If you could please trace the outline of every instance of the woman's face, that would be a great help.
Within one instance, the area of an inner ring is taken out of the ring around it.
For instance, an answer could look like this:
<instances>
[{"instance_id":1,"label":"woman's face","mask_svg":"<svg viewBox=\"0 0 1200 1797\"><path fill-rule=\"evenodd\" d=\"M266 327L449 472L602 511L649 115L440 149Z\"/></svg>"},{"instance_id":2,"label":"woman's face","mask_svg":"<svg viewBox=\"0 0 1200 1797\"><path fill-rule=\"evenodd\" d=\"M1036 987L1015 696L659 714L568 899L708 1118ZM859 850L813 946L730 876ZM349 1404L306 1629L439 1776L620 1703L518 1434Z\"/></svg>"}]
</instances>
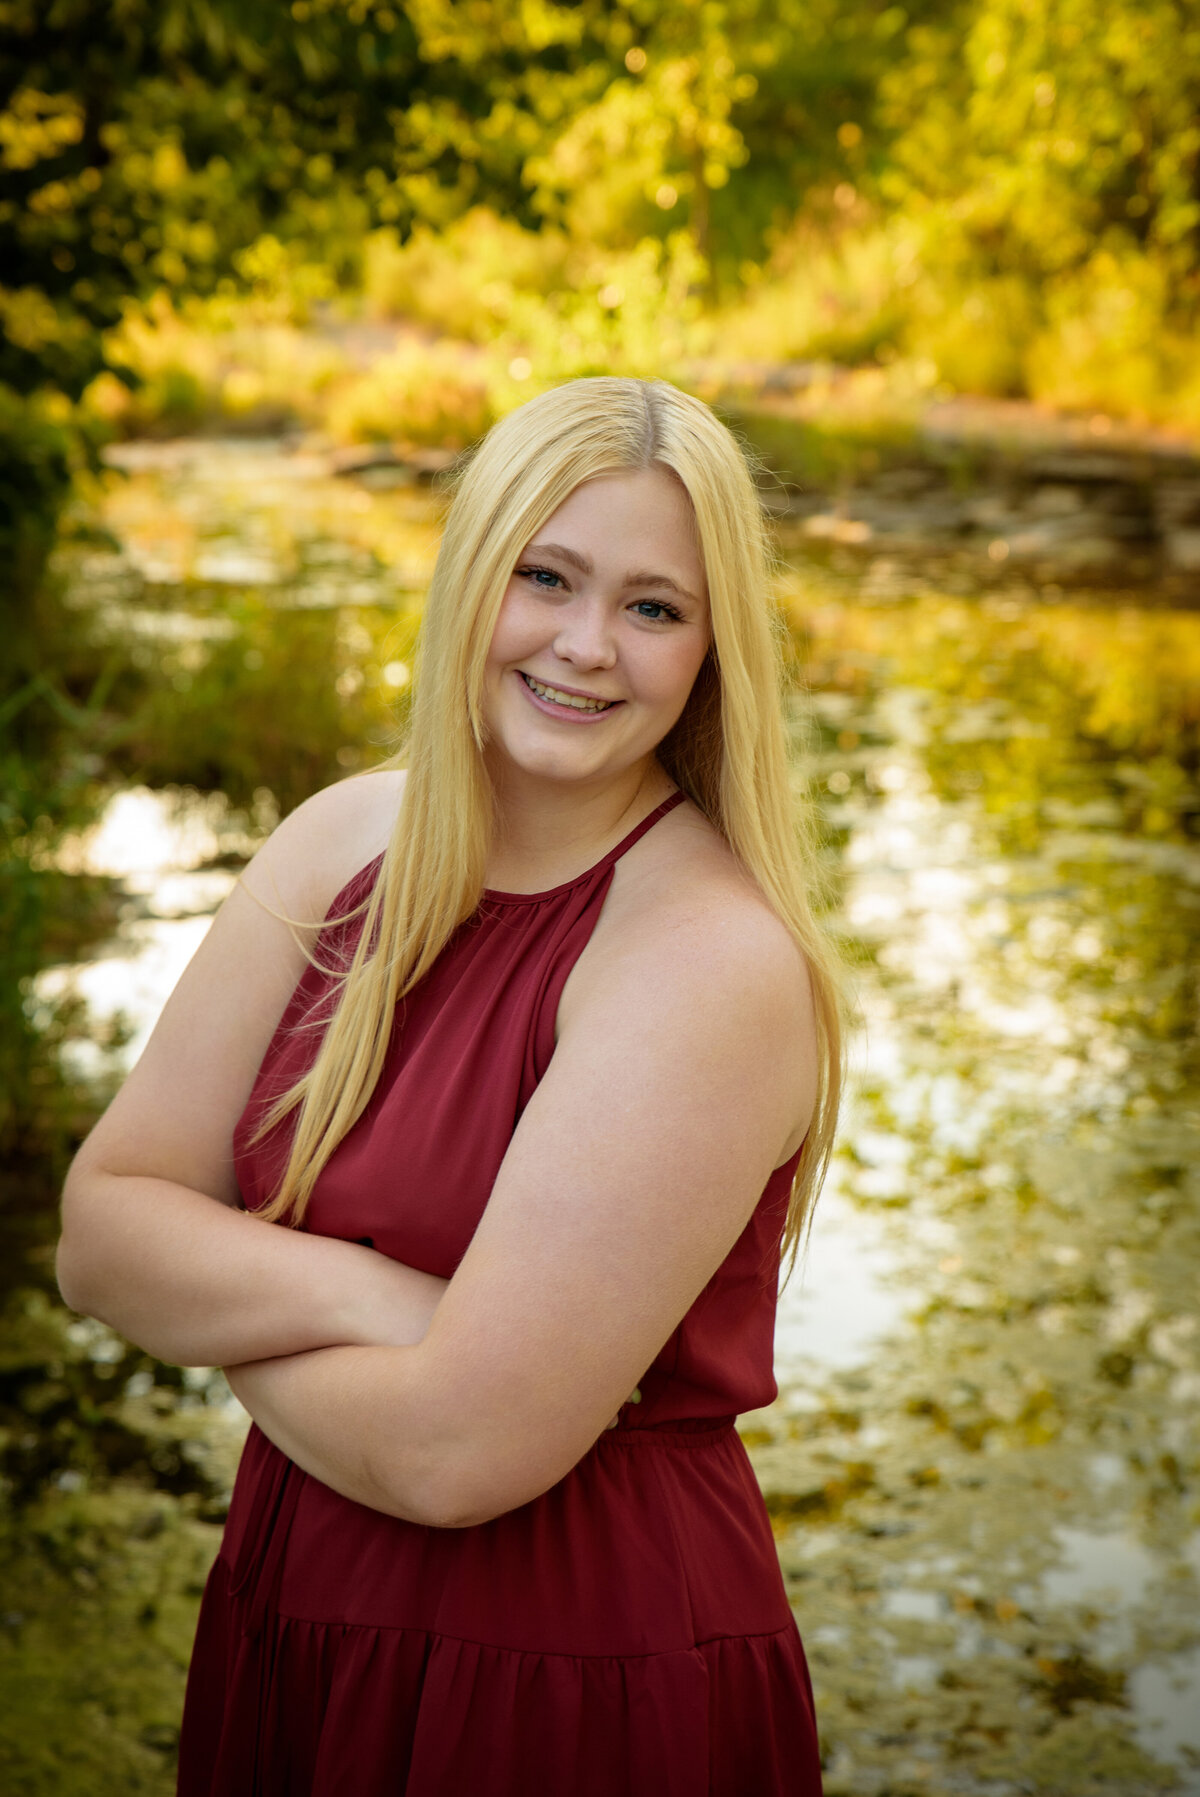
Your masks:
<instances>
[{"instance_id":1,"label":"woman's face","mask_svg":"<svg viewBox=\"0 0 1200 1797\"><path fill-rule=\"evenodd\" d=\"M488 759L542 780L598 782L647 762L682 711L711 641L707 592L690 500L678 479L658 467L603 476L581 484L537 532L516 564L505 593L485 666L484 699Z\"/></svg>"}]
</instances>

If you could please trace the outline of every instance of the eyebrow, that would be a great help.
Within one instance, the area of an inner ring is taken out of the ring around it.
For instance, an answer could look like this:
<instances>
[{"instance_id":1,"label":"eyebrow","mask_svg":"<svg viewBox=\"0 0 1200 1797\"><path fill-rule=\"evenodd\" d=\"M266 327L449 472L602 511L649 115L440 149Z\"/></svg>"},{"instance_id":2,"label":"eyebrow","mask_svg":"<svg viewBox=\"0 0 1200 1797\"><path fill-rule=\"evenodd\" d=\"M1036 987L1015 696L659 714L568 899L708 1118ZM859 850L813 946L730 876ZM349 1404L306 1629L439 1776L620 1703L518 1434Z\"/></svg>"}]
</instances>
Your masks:
<instances>
[{"instance_id":1,"label":"eyebrow","mask_svg":"<svg viewBox=\"0 0 1200 1797\"><path fill-rule=\"evenodd\" d=\"M625 586L646 586L669 590L699 605L701 601L690 591L668 575L649 571L637 571L625 575L621 584ZM529 544L525 552L526 556L537 554L557 556L587 576L594 572L593 564L587 557L566 546L552 543Z\"/></svg>"}]
</instances>

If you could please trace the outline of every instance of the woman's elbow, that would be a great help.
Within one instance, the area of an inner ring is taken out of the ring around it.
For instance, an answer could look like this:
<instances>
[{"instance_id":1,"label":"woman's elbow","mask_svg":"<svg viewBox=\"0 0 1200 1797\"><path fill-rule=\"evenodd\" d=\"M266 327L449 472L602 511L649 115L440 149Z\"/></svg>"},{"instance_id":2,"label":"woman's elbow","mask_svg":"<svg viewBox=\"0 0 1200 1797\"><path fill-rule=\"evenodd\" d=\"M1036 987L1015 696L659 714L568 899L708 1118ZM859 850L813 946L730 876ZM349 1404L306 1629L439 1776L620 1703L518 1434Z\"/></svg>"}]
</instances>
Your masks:
<instances>
[{"instance_id":1,"label":"woman's elbow","mask_svg":"<svg viewBox=\"0 0 1200 1797\"><path fill-rule=\"evenodd\" d=\"M376 1507L388 1514L420 1526L442 1529L464 1529L489 1521L502 1512L504 1507L490 1504L476 1482L465 1478L448 1464L415 1465L416 1456L409 1455L404 1462L379 1472L370 1480L377 1493Z\"/></svg>"},{"instance_id":2,"label":"woman's elbow","mask_svg":"<svg viewBox=\"0 0 1200 1797\"><path fill-rule=\"evenodd\" d=\"M84 1225L86 1213L77 1157L67 1174L62 1193L60 1216L60 1232L55 1254L55 1273L61 1296L70 1308L83 1311L86 1304L85 1282L87 1277L86 1232Z\"/></svg>"},{"instance_id":3,"label":"woman's elbow","mask_svg":"<svg viewBox=\"0 0 1200 1797\"><path fill-rule=\"evenodd\" d=\"M414 1478L411 1464L391 1482L395 1498L394 1513L432 1528L462 1529L480 1526L523 1506L551 1487L569 1468L553 1471L531 1457L521 1462L489 1453L485 1447L432 1456L425 1470Z\"/></svg>"},{"instance_id":4,"label":"woman's elbow","mask_svg":"<svg viewBox=\"0 0 1200 1797\"><path fill-rule=\"evenodd\" d=\"M81 1249L78 1230L73 1230L65 1221L57 1246L55 1257L55 1274L60 1294L67 1307L83 1315L93 1314L94 1298L88 1276L88 1257Z\"/></svg>"},{"instance_id":5,"label":"woman's elbow","mask_svg":"<svg viewBox=\"0 0 1200 1797\"><path fill-rule=\"evenodd\" d=\"M415 1506L419 1513L415 1515L408 1512L409 1519L433 1528L458 1530L477 1527L495 1520L528 1500L524 1497L511 1501L497 1493L490 1494L475 1487L457 1488L447 1485L422 1492Z\"/></svg>"},{"instance_id":6,"label":"woman's elbow","mask_svg":"<svg viewBox=\"0 0 1200 1797\"><path fill-rule=\"evenodd\" d=\"M449 1530L461 1530L480 1526L493 1520L504 1512L487 1505L476 1505L451 1502L448 1498L434 1498L423 1507L421 1515L413 1520L418 1520L426 1527Z\"/></svg>"}]
</instances>

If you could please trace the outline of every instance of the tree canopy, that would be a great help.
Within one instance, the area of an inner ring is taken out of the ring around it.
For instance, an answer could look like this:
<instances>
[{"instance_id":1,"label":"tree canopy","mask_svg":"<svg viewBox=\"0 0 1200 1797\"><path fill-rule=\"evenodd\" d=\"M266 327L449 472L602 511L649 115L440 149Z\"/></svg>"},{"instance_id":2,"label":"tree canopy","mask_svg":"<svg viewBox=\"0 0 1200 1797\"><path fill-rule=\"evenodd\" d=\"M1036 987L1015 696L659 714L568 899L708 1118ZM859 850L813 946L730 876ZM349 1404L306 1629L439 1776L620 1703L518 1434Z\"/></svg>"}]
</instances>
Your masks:
<instances>
[{"instance_id":1,"label":"tree canopy","mask_svg":"<svg viewBox=\"0 0 1200 1797\"><path fill-rule=\"evenodd\" d=\"M103 335L131 300L278 285L315 298L355 283L371 230L443 229L481 203L509 222L619 252L689 233L709 302L757 279L794 219L827 218L839 229L900 222L908 236L878 318L853 342L902 349L925 333L998 330L1014 359L1042 322L1107 309L1107 333L1189 332L1200 304L1200 0L924 0L426 0L21 0L0 0L0 382L19 394L49 388L77 397L104 362Z\"/></svg>"}]
</instances>

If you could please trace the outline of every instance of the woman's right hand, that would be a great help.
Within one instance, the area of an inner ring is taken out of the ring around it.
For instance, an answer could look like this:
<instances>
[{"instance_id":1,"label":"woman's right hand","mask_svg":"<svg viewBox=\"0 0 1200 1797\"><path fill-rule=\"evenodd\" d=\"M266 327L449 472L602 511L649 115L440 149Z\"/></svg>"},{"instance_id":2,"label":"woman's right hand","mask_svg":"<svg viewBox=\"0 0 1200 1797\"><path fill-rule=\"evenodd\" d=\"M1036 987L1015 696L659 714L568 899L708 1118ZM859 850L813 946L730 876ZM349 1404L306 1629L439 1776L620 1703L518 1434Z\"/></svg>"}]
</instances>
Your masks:
<instances>
[{"instance_id":1,"label":"woman's right hand","mask_svg":"<svg viewBox=\"0 0 1200 1797\"><path fill-rule=\"evenodd\" d=\"M346 1344L369 1346L410 1346L422 1340L449 1281L397 1261L371 1247L363 1247L364 1257L361 1295L352 1299Z\"/></svg>"}]
</instances>

